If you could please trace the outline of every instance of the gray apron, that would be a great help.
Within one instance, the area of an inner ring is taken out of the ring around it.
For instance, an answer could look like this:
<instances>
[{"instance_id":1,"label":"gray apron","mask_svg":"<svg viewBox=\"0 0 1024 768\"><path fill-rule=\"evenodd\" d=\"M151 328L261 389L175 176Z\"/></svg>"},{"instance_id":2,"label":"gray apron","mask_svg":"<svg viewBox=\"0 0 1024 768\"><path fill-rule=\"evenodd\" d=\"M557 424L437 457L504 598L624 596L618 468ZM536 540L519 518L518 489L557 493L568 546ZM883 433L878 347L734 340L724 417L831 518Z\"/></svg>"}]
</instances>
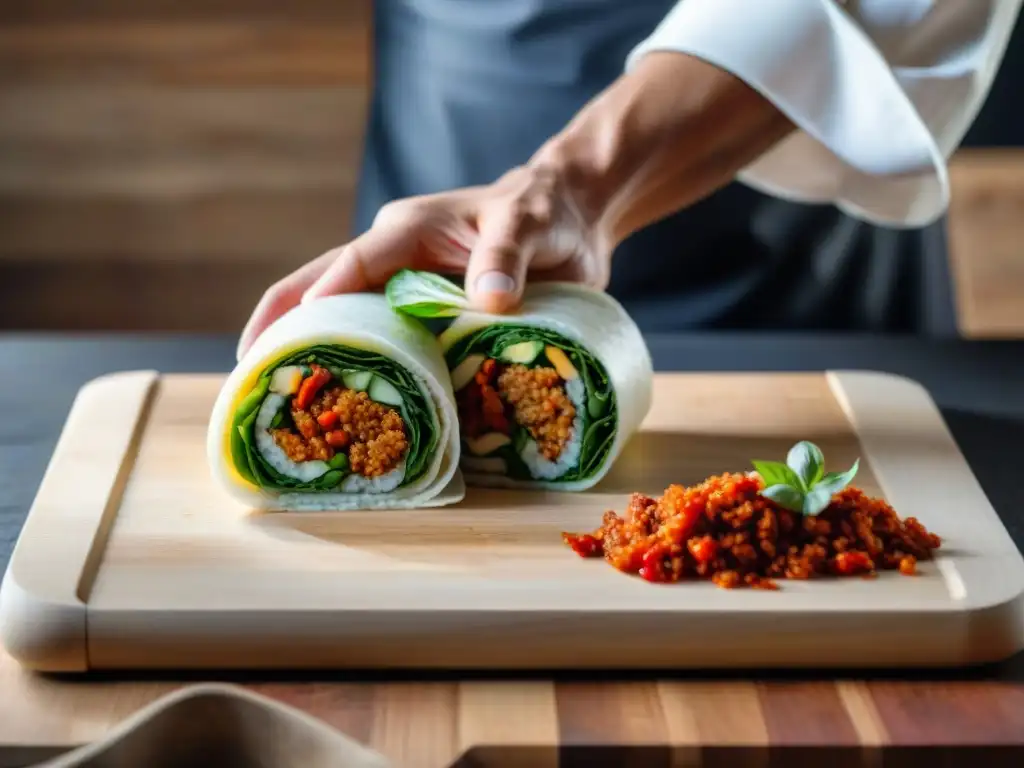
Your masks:
<instances>
[{"instance_id":1,"label":"gray apron","mask_svg":"<svg viewBox=\"0 0 1024 768\"><path fill-rule=\"evenodd\" d=\"M512 167L524 163L546 139L560 130L584 104L621 74L625 58L675 4L672 0L379 0L375 2L375 83L355 222L357 233L367 229L380 206L393 199L491 182ZM734 183L708 198L635 234L615 252L609 292L623 303L644 331L676 331L692 329L837 330L914 333L932 336L955 335L956 329L943 222L918 230L884 229L856 221L832 207L783 202Z\"/></svg>"}]
</instances>

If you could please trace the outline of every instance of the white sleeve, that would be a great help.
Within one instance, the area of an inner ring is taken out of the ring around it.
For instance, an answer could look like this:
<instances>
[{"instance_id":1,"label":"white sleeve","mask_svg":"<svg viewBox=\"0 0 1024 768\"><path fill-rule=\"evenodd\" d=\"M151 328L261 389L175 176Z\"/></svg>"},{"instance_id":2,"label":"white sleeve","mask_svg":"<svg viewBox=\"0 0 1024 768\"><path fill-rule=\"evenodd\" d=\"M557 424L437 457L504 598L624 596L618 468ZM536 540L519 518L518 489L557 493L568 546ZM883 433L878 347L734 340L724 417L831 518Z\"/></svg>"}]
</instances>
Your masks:
<instances>
[{"instance_id":1,"label":"white sleeve","mask_svg":"<svg viewBox=\"0 0 1024 768\"><path fill-rule=\"evenodd\" d=\"M945 213L949 195L946 163L963 138L985 100L1008 43L1023 0L859 0L848 10L838 0L680 0L651 36L632 51L625 66L630 70L646 52L671 51L689 53L737 76L766 97L791 119L799 129L738 174L739 181L772 195L801 202L833 203L849 214L884 226L915 227L930 223Z\"/></svg>"}]
</instances>

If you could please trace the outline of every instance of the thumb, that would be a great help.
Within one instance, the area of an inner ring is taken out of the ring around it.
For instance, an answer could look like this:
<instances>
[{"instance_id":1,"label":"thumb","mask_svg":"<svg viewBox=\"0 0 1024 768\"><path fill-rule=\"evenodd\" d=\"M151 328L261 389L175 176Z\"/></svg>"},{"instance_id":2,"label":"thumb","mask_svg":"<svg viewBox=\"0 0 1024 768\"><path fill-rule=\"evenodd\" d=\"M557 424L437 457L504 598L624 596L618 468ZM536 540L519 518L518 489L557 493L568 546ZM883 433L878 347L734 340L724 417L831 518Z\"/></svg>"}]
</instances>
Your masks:
<instances>
[{"instance_id":1,"label":"thumb","mask_svg":"<svg viewBox=\"0 0 1024 768\"><path fill-rule=\"evenodd\" d=\"M471 251L466 271L466 291L471 303L483 312L502 313L517 307L521 300L530 257L524 240L520 235L522 217L510 209L501 209L480 218L478 238Z\"/></svg>"}]
</instances>

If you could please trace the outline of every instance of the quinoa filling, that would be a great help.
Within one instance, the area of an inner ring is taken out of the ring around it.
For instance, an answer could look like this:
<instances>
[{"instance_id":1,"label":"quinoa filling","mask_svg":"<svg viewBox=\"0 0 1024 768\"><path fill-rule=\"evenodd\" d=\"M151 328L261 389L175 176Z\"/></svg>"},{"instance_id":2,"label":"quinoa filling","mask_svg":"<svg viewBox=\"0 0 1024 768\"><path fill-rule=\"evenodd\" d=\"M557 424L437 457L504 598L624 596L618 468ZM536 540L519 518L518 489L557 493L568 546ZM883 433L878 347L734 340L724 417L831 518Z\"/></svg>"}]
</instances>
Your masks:
<instances>
[{"instance_id":1,"label":"quinoa filling","mask_svg":"<svg viewBox=\"0 0 1024 768\"><path fill-rule=\"evenodd\" d=\"M320 345L286 356L263 370L251 392L237 405L229 439L234 466L243 478L267 490L317 492L329 491L383 493L415 481L425 472L438 439L438 420L424 393L424 385L392 360L376 353L335 345Z\"/></svg>"},{"instance_id":2,"label":"quinoa filling","mask_svg":"<svg viewBox=\"0 0 1024 768\"><path fill-rule=\"evenodd\" d=\"M306 407L297 396L292 399L289 410L291 424L269 430L275 442L294 463L316 460L341 464L336 457L345 456L351 471L366 477L376 477L386 474L396 468L408 449L404 423L399 412L393 408L371 401L367 393L335 385L324 389ZM314 366L313 375L324 369Z\"/></svg>"},{"instance_id":3,"label":"quinoa filling","mask_svg":"<svg viewBox=\"0 0 1024 768\"><path fill-rule=\"evenodd\" d=\"M457 399L460 421L465 437L477 439L487 434L497 434L512 437L514 424L524 429L536 443L540 454L549 461L556 461L561 455L571 436L576 409L566 392L566 383L552 367L529 368L520 364L506 365L490 358L484 360L473 381L460 390Z\"/></svg>"},{"instance_id":4,"label":"quinoa filling","mask_svg":"<svg viewBox=\"0 0 1024 768\"><path fill-rule=\"evenodd\" d=\"M573 341L546 329L498 325L481 329L456 342L446 354L457 403L463 446L463 467L472 472L507 476L515 480L570 481L585 479L600 470L614 442L618 408L606 371L589 353Z\"/></svg>"}]
</instances>

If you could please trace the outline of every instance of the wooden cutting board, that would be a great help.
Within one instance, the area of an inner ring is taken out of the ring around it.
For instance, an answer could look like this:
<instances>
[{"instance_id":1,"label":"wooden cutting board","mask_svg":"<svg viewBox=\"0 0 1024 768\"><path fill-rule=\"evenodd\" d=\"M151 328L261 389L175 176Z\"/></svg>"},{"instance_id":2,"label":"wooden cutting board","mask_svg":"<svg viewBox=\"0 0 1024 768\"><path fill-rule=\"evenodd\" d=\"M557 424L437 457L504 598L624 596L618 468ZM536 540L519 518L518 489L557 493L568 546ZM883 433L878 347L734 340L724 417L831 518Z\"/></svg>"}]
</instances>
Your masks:
<instances>
[{"instance_id":1,"label":"wooden cutting board","mask_svg":"<svg viewBox=\"0 0 1024 768\"><path fill-rule=\"evenodd\" d=\"M1004 659L1022 647L1024 562L972 474L925 390L906 379L865 372L814 374L659 374L651 414L610 475L592 492L573 494L471 490L462 504L448 508L399 512L272 514L252 512L229 499L210 481L204 448L207 419L222 377L134 372L104 377L86 386L77 399L11 561L0 604L1 644L27 667L56 671L155 668L615 668L953 665ZM616 572L601 562L581 560L561 543L560 531L592 529L607 508L623 509L631 491L659 494L670 482L692 483L714 473L748 470L752 458L780 458L800 438L817 442L831 467L845 467L862 457L858 486L887 498L903 516L916 516L946 541L940 558L910 577L783 583L782 591L720 590L708 584L652 585Z\"/></svg>"}]
</instances>

